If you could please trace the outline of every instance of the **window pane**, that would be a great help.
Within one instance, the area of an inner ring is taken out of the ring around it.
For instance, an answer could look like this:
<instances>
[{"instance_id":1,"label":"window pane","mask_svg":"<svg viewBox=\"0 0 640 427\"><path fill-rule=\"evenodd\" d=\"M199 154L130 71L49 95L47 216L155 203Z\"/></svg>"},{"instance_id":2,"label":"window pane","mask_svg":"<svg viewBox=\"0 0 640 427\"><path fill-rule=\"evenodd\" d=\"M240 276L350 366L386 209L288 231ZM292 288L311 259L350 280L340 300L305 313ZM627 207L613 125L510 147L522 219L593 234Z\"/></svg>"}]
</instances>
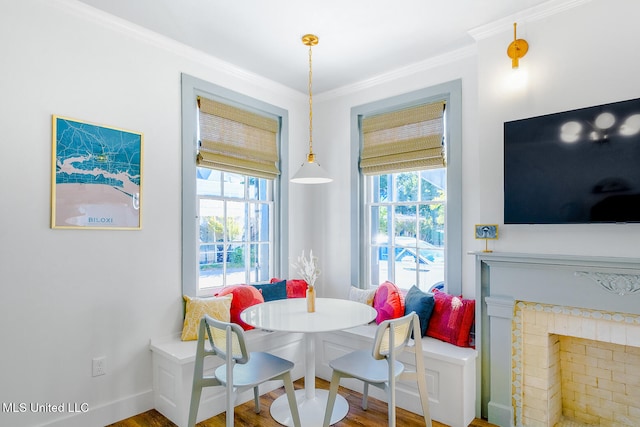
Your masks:
<instances>
[{"instance_id":1,"label":"window pane","mask_svg":"<svg viewBox=\"0 0 640 427\"><path fill-rule=\"evenodd\" d=\"M392 280L390 274L392 273L389 269L393 267L393 256L389 257L391 249L389 246L373 246L371 249L371 255L370 259L372 260L370 282L369 286L377 286L388 280Z\"/></svg>"},{"instance_id":2,"label":"window pane","mask_svg":"<svg viewBox=\"0 0 640 427\"><path fill-rule=\"evenodd\" d=\"M446 192L446 170L443 168L439 169L434 169L420 172L421 182L421 201L444 200Z\"/></svg>"},{"instance_id":3,"label":"window pane","mask_svg":"<svg viewBox=\"0 0 640 427\"><path fill-rule=\"evenodd\" d=\"M225 284L228 285L247 283L246 276L245 260L246 254L245 245L239 244L229 244L227 247L227 252L225 278Z\"/></svg>"},{"instance_id":4,"label":"window pane","mask_svg":"<svg viewBox=\"0 0 640 427\"><path fill-rule=\"evenodd\" d=\"M232 198L244 198L244 190L245 176L239 174L224 172L223 175L224 181L223 192L225 197Z\"/></svg>"},{"instance_id":5,"label":"window pane","mask_svg":"<svg viewBox=\"0 0 640 427\"><path fill-rule=\"evenodd\" d=\"M232 242L243 242L245 235L245 224L246 212L245 214L246 203L242 202L232 202L230 201L226 203L227 209L226 234L225 236L227 241Z\"/></svg>"},{"instance_id":6,"label":"window pane","mask_svg":"<svg viewBox=\"0 0 640 427\"><path fill-rule=\"evenodd\" d=\"M418 201L418 172L407 172L405 173L401 173L396 175L396 186L397 196L396 200L400 202L413 201Z\"/></svg>"},{"instance_id":7,"label":"window pane","mask_svg":"<svg viewBox=\"0 0 640 427\"><path fill-rule=\"evenodd\" d=\"M249 223L250 233L249 240L252 242L269 242L269 219L270 205L262 203L249 203Z\"/></svg>"},{"instance_id":8,"label":"window pane","mask_svg":"<svg viewBox=\"0 0 640 427\"><path fill-rule=\"evenodd\" d=\"M221 196L221 172L213 170L206 168L197 167L197 195L216 196Z\"/></svg>"},{"instance_id":9,"label":"window pane","mask_svg":"<svg viewBox=\"0 0 640 427\"><path fill-rule=\"evenodd\" d=\"M271 259L270 246L269 244L251 244L250 247L251 254L250 263L250 280L252 283L261 282L267 282L271 279L269 272L269 264Z\"/></svg>"},{"instance_id":10,"label":"window pane","mask_svg":"<svg viewBox=\"0 0 640 427\"><path fill-rule=\"evenodd\" d=\"M389 187L391 180L392 175L382 175L373 177L373 187L372 189L373 193L373 197L372 199L374 203L388 201L390 196L389 191Z\"/></svg>"},{"instance_id":11,"label":"window pane","mask_svg":"<svg viewBox=\"0 0 640 427\"><path fill-rule=\"evenodd\" d=\"M419 237L421 240L438 247L444 247L444 223L445 213L444 204L429 204L427 205L420 205L419 224Z\"/></svg>"},{"instance_id":12,"label":"window pane","mask_svg":"<svg viewBox=\"0 0 640 427\"><path fill-rule=\"evenodd\" d=\"M416 205L401 205L395 206L394 213L394 241L396 245L401 244L397 242L402 241L401 237L415 237L417 233L416 224L417 220L416 215Z\"/></svg>"},{"instance_id":13,"label":"window pane","mask_svg":"<svg viewBox=\"0 0 640 427\"><path fill-rule=\"evenodd\" d=\"M199 284L200 288L207 288L223 285L223 275L224 245L219 242L223 242L224 230L223 222L224 214L224 205L222 201L205 199L199 199L200 238L199 241Z\"/></svg>"},{"instance_id":14,"label":"window pane","mask_svg":"<svg viewBox=\"0 0 640 427\"><path fill-rule=\"evenodd\" d=\"M269 187L268 186L268 180L261 178L254 178L252 177L248 179L248 199L258 200L262 201L269 200L269 195L267 191Z\"/></svg>"},{"instance_id":15,"label":"window pane","mask_svg":"<svg viewBox=\"0 0 640 427\"><path fill-rule=\"evenodd\" d=\"M389 243L388 228L389 220L388 216L389 212L387 206L371 206L371 234L370 236L372 244L380 245L379 244Z\"/></svg>"}]
</instances>

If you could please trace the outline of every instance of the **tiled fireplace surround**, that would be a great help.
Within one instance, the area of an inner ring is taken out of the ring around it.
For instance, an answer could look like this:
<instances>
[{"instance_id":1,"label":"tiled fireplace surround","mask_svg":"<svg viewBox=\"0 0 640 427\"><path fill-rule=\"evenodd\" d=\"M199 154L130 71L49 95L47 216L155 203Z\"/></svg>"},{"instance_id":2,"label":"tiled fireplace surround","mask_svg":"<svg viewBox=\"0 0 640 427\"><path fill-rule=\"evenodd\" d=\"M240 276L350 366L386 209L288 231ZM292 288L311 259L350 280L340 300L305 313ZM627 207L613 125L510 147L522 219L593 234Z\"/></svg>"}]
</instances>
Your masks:
<instances>
[{"instance_id":1,"label":"tiled fireplace surround","mask_svg":"<svg viewBox=\"0 0 640 427\"><path fill-rule=\"evenodd\" d=\"M640 259L506 253L475 253L477 282L476 344L479 354L477 413L498 426L554 427L564 416L583 423L572 422L559 425L638 426L640 422Z\"/></svg>"}]
</instances>

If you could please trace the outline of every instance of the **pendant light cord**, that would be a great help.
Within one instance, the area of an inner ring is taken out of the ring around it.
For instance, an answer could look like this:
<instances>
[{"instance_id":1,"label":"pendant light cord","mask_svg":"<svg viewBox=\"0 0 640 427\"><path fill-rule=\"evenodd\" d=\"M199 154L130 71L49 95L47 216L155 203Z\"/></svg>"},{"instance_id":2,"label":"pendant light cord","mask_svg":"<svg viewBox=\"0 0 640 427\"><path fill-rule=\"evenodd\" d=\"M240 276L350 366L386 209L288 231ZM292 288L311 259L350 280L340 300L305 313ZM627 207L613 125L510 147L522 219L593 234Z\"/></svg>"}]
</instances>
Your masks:
<instances>
[{"instance_id":1,"label":"pendant light cord","mask_svg":"<svg viewBox=\"0 0 640 427\"><path fill-rule=\"evenodd\" d=\"M308 84L309 98L309 149L308 162L314 162L314 156L312 148L313 143L312 140L312 132L313 128L312 123L313 112L312 99L312 47L313 46L309 45L309 80Z\"/></svg>"}]
</instances>

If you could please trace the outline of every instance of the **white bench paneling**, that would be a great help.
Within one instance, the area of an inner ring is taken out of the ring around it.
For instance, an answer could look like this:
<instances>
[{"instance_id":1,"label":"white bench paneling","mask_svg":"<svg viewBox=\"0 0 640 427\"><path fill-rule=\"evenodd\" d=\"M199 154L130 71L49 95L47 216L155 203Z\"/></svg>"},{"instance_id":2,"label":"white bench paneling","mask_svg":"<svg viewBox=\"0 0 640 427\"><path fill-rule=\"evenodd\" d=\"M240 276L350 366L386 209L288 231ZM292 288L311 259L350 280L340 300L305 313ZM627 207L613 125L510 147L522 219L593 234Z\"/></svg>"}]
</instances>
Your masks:
<instances>
[{"instance_id":1,"label":"white bench paneling","mask_svg":"<svg viewBox=\"0 0 640 427\"><path fill-rule=\"evenodd\" d=\"M197 341L181 341L180 334L150 341L150 348L152 352L153 388L154 408L179 427L187 427ZM245 333L247 345L250 351L266 351L292 361L296 365L292 373L294 381L304 376L304 355L303 334L298 334L250 330ZM209 387L203 388L197 422L210 418L225 411L225 387ZM209 356L205 361L205 373L212 373L214 369L222 364L222 360ZM282 381L271 381L260 386L261 395L282 386ZM237 397L237 405L254 399L250 389Z\"/></svg>"}]
</instances>

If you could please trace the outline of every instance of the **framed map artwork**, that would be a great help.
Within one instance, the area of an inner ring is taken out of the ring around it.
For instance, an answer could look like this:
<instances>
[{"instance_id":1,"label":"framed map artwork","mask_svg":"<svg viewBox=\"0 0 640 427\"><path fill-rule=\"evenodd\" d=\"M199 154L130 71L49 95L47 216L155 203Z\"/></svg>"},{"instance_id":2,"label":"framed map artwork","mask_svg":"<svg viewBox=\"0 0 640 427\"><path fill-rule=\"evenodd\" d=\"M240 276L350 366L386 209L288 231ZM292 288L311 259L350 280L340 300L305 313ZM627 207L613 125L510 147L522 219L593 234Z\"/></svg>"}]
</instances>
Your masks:
<instances>
[{"instance_id":1,"label":"framed map artwork","mask_svg":"<svg viewBox=\"0 0 640 427\"><path fill-rule=\"evenodd\" d=\"M52 203L51 228L76 229L141 229L141 198L143 137L142 133L88 123L53 115L52 143L53 147L52 162Z\"/></svg>"}]
</instances>

